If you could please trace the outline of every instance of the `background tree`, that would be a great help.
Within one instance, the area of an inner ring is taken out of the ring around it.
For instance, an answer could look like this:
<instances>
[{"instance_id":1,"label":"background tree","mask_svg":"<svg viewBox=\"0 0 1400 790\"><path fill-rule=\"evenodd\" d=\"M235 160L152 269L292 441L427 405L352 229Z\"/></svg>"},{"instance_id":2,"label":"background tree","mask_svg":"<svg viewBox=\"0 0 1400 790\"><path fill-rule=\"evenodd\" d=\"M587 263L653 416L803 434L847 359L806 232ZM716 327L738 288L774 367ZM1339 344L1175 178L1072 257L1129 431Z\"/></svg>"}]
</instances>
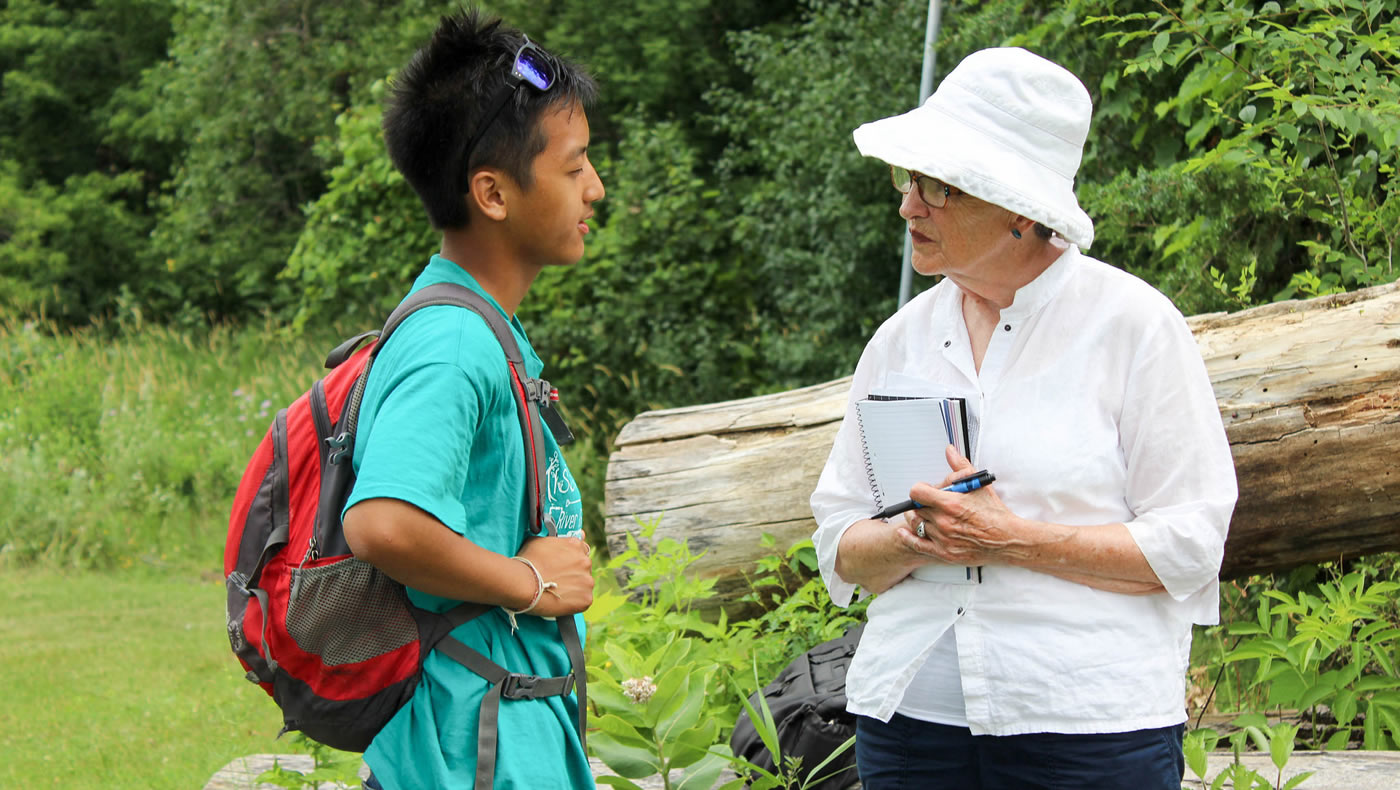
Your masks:
<instances>
[{"instance_id":1,"label":"background tree","mask_svg":"<svg viewBox=\"0 0 1400 790\"><path fill-rule=\"evenodd\" d=\"M44 313L63 322L83 323L114 308L124 286L149 276L141 267L151 220L145 201L160 177L161 160L137 158L113 143L111 122L124 88L139 78L141 70L163 57L170 32L171 6L157 0L94 0L62 2L12 0L0 8L0 198L0 304L27 313Z\"/></svg>"},{"instance_id":2,"label":"background tree","mask_svg":"<svg viewBox=\"0 0 1400 790\"><path fill-rule=\"evenodd\" d=\"M544 273L521 312L587 442L573 457L591 491L619 424L646 408L728 399L820 382L849 372L869 334L895 309L902 228L883 166L860 158L848 136L855 125L910 109L916 99L927 3L922 0L674 0L594 4L500 0L491 5L538 41L591 67L604 89L592 116L594 157L610 194L599 206L588 254L578 268ZM437 244L414 197L388 162L378 128L387 82L451 6L422 2L230 0L18 0L0 11L0 63L6 72L0 142L0 309L79 323L109 312L189 325L267 315L298 327L376 323L400 296ZM1118 0L951 0L944 4L936 77L983 46L1021 45L1063 64L1085 81L1096 109L1076 189L1098 232L1090 253L1148 279L1190 314L1392 280L1400 211L1395 195L1399 0L1269 2Z\"/></svg>"}]
</instances>

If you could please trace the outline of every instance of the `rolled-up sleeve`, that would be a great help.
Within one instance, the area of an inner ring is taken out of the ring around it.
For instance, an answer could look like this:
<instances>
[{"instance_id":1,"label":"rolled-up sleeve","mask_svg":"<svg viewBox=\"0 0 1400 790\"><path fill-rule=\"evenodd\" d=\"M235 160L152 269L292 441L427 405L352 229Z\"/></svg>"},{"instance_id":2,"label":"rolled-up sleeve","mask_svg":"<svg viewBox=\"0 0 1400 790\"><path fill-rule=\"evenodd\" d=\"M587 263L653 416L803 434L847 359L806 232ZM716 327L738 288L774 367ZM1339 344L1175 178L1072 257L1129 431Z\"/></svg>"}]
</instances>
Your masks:
<instances>
[{"instance_id":1,"label":"rolled-up sleeve","mask_svg":"<svg viewBox=\"0 0 1400 790\"><path fill-rule=\"evenodd\" d=\"M866 471L858 421L853 404L869 392L873 377L881 367L879 349L881 333L877 333L863 353L855 371L847 398L846 411L816 488L810 498L810 504L818 527L813 536L820 572L833 602L840 607L848 606L856 592L857 586L841 578L835 568L838 547L842 537L852 524L871 515L876 509L874 494Z\"/></svg>"},{"instance_id":2,"label":"rolled-up sleeve","mask_svg":"<svg viewBox=\"0 0 1400 790\"><path fill-rule=\"evenodd\" d=\"M1212 388L1196 344L1181 315L1172 310L1144 334L1129 372L1119 433L1127 471L1126 503L1135 516L1126 527L1168 593L1176 600L1186 602L1194 623L1212 624L1218 621L1218 579L1228 527L1237 497L1237 485L1233 461Z\"/></svg>"}]
</instances>

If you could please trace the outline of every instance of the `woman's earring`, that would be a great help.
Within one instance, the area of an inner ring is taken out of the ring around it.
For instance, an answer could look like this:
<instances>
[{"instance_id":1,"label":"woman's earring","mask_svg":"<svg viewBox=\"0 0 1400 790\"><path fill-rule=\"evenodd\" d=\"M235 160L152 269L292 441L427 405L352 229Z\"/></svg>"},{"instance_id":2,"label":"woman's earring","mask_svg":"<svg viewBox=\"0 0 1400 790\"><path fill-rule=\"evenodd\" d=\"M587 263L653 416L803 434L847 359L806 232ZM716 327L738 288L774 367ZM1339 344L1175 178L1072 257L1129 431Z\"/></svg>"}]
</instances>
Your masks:
<instances>
[{"instance_id":1,"label":"woman's earring","mask_svg":"<svg viewBox=\"0 0 1400 790\"><path fill-rule=\"evenodd\" d=\"M1011 233L1014 238L1018 240L1022 238L1022 234L1018 228L1012 228Z\"/></svg>"}]
</instances>

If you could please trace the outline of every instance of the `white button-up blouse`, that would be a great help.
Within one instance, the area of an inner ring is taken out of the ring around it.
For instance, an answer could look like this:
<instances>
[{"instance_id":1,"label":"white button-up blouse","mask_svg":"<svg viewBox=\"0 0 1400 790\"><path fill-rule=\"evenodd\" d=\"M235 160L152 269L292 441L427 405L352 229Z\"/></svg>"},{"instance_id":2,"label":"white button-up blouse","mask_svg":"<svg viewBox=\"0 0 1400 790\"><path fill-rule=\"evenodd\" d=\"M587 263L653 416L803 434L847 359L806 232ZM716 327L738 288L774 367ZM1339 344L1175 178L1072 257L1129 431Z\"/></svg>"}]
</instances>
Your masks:
<instances>
[{"instance_id":1,"label":"white button-up blouse","mask_svg":"<svg viewBox=\"0 0 1400 790\"><path fill-rule=\"evenodd\" d=\"M1011 510L1024 518L1073 525L1123 522L1167 590L1155 595L1121 595L1012 566L985 566L980 585L957 585L908 577L872 601L861 644L848 672L849 710L888 721L941 635L953 627L968 724L973 734L1121 732L1183 723L1185 684L1192 623L1218 623L1218 571L1237 490L1231 453L1201 356L1179 311L1163 295L1136 277L1079 253L1072 245L1053 265L1016 293L988 345L980 372L974 366L961 308L961 291L948 279L911 301L877 330L855 369L847 412L811 502L818 525L814 538L821 572L835 604L847 606L857 588L835 573L836 549L846 529L877 510L865 469L854 404L895 371L932 382L938 396L963 397L980 423L971 461L995 474L998 494ZM943 448L931 440L928 452L941 453Z\"/></svg>"}]
</instances>

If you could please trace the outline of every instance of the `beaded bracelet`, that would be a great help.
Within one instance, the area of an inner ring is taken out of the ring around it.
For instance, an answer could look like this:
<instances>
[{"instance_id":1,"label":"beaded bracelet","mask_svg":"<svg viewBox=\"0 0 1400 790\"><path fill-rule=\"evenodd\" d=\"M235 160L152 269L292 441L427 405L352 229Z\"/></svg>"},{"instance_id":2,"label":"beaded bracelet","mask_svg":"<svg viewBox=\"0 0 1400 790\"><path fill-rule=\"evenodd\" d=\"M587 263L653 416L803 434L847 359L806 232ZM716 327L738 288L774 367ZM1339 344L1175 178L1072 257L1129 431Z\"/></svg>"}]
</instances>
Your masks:
<instances>
[{"instance_id":1,"label":"beaded bracelet","mask_svg":"<svg viewBox=\"0 0 1400 790\"><path fill-rule=\"evenodd\" d=\"M501 607L506 613L513 633L518 629L516 615L527 613L535 608L545 591L549 591L558 598L558 594L552 591L559 586L554 581L546 582L534 564L527 558L518 555L511 558L526 565L534 574L537 584L537 588L531 602L525 607L518 610L513 610L507 607Z\"/></svg>"}]
</instances>

